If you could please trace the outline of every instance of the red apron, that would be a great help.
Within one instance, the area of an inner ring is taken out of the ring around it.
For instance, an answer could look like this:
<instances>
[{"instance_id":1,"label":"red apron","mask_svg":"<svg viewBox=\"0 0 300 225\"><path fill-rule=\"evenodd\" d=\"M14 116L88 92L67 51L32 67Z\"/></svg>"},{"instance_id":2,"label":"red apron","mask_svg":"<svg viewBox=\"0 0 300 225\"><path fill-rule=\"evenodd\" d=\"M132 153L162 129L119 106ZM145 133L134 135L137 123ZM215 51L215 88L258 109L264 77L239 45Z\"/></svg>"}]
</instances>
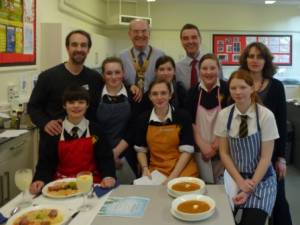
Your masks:
<instances>
[{"instance_id":1,"label":"red apron","mask_svg":"<svg viewBox=\"0 0 300 225\"><path fill-rule=\"evenodd\" d=\"M77 173L84 171L91 171L93 174L93 179L94 183L100 183L102 179L100 174L96 167L94 156L93 143L92 138L87 131L87 137L66 141L64 139L62 134L60 140L58 144L58 155L59 161L54 179L59 179L69 177L76 177Z\"/></svg>"}]
</instances>

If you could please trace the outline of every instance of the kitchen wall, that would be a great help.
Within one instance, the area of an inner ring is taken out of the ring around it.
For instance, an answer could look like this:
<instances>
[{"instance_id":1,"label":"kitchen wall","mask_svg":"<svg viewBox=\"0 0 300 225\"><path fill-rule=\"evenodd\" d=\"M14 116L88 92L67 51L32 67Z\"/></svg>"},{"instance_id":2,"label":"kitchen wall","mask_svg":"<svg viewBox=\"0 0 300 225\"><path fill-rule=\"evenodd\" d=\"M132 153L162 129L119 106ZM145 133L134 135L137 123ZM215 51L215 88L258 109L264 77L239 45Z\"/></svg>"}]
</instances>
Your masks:
<instances>
[{"instance_id":1,"label":"kitchen wall","mask_svg":"<svg viewBox=\"0 0 300 225\"><path fill-rule=\"evenodd\" d=\"M151 34L151 44L162 49L177 60L184 57L185 53L180 44L179 35L180 28L187 22L193 23L199 26L202 36L202 50L208 52L212 51L212 34L217 33L258 34L293 34L293 66L281 67L280 77L291 77L300 78L300 26L300 8L293 6L268 6L251 4L247 5L235 4L206 4L195 1L181 1L175 0L177 4L172 4L173 1L164 0L163 4L158 0L154 3L150 3L150 12L147 3L136 2L132 1L128 2L122 1L121 8L121 14L144 16L148 16L149 11L153 24ZM119 1L91 0L37 0L37 64L33 66L11 67L0 68L0 106L7 102L7 85L12 84L19 86L20 82L25 80L28 84L26 90L21 90L21 98L26 100L30 94L32 86L32 80L37 77L41 70L67 59L66 52L62 43L62 49L58 50L61 57L50 63L42 55L48 55L44 50L41 55L42 35L48 35L41 32L41 24L47 23L61 25L63 30L59 37L63 43L66 32L74 28L82 28L92 33L94 44L86 64L92 67L98 67L105 56L116 54L131 45L127 35L128 26L120 26L116 25L119 12ZM286 87L287 97L300 97L300 89L298 85ZM223 66L224 72L226 76L237 67Z\"/></svg>"}]
</instances>

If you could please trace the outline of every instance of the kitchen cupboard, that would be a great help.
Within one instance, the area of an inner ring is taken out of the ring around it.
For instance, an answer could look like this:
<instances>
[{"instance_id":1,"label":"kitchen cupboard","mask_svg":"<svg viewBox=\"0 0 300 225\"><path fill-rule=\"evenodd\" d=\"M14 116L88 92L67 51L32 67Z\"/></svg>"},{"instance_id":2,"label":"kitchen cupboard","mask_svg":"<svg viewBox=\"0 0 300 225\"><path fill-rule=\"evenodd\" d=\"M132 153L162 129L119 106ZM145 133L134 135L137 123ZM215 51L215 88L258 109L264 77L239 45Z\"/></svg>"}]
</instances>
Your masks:
<instances>
[{"instance_id":1,"label":"kitchen cupboard","mask_svg":"<svg viewBox=\"0 0 300 225\"><path fill-rule=\"evenodd\" d=\"M34 154L35 145L34 141L36 140L35 135L36 130L30 130L30 131L20 136L11 139L5 142L0 145L0 206L4 205L8 201L13 198L20 192L16 186L14 180L14 175L16 170L23 168L29 168L33 169L35 159Z\"/></svg>"}]
</instances>

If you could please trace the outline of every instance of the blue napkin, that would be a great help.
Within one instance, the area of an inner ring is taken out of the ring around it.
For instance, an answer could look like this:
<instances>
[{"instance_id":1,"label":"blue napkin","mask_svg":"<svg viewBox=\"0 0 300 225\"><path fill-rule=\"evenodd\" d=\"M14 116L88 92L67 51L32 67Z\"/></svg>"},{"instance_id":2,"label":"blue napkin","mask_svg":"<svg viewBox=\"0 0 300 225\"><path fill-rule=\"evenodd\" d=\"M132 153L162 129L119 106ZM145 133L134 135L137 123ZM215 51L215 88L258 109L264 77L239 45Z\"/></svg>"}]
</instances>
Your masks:
<instances>
[{"instance_id":1,"label":"blue napkin","mask_svg":"<svg viewBox=\"0 0 300 225\"><path fill-rule=\"evenodd\" d=\"M3 213L0 213L0 224L4 223L3 224L9 219L7 218L6 217L1 214Z\"/></svg>"},{"instance_id":2,"label":"blue napkin","mask_svg":"<svg viewBox=\"0 0 300 225\"><path fill-rule=\"evenodd\" d=\"M94 191L98 198L99 198L111 191L113 189L119 186L121 184L117 182L116 181L116 185L114 187L110 188L102 188L101 186L97 185L94 186Z\"/></svg>"}]
</instances>

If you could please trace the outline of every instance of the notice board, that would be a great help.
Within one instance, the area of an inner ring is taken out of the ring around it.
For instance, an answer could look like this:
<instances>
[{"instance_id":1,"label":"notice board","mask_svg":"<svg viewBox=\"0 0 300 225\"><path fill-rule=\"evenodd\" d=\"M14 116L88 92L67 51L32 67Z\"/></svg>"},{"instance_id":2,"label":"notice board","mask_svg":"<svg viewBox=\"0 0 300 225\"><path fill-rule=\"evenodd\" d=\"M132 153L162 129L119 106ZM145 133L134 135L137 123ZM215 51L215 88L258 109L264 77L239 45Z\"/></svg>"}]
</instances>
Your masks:
<instances>
[{"instance_id":1,"label":"notice board","mask_svg":"<svg viewBox=\"0 0 300 225\"><path fill-rule=\"evenodd\" d=\"M213 53L216 54L222 65L239 65L239 59L240 55L245 47L249 44L253 42L261 42L265 44L270 50L274 57L273 62L277 65L285 66L284 65L288 66L292 65L292 35L247 35L225 34L213 34Z\"/></svg>"},{"instance_id":2,"label":"notice board","mask_svg":"<svg viewBox=\"0 0 300 225\"><path fill-rule=\"evenodd\" d=\"M36 0L0 0L0 66L30 65L36 64Z\"/></svg>"}]
</instances>

